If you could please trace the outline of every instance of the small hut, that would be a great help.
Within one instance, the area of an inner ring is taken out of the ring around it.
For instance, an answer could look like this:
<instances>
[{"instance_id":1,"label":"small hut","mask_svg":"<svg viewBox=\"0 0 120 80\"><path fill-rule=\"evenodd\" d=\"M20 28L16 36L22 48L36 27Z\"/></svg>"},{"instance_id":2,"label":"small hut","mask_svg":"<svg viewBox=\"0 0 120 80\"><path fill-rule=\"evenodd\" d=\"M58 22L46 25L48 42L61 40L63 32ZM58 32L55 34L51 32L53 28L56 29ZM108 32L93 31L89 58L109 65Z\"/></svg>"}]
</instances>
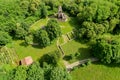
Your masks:
<instances>
[{"instance_id":1,"label":"small hut","mask_svg":"<svg viewBox=\"0 0 120 80\"><path fill-rule=\"evenodd\" d=\"M66 15L62 12L62 6L59 6L58 9L58 19L63 20L61 21L66 21L67 17L66 19Z\"/></svg>"},{"instance_id":2,"label":"small hut","mask_svg":"<svg viewBox=\"0 0 120 80\"><path fill-rule=\"evenodd\" d=\"M26 57L20 61L20 65L27 65L27 66L32 64L33 62L33 60L31 56L27 56L29 57Z\"/></svg>"}]
</instances>

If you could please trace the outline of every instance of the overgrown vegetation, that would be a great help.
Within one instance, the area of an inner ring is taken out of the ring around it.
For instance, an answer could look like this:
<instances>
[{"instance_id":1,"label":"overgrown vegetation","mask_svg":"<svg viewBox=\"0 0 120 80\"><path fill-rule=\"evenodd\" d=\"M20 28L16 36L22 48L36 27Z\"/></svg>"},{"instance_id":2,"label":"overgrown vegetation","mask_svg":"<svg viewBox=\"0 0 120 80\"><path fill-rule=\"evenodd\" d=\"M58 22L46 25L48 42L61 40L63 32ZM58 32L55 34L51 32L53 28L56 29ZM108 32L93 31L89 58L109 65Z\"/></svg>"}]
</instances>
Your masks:
<instances>
[{"instance_id":1,"label":"overgrown vegetation","mask_svg":"<svg viewBox=\"0 0 120 80\"><path fill-rule=\"evenodd\" d=\"M79 59L83 59L89 57L93 54L93 57L97 57L98 58L104 63L110 64L117 63L115 64L120 63L120 49L119 51L120 46L119 42L120 26L120 1L118 0L56 0L2 0L0 2L0 46L4 46L13 45L16 50L16 51L20 58L22 58L26 56L31 55L35 61L36 62L29 66L19 66L10 71L5 71L9 74L7 75L8 80L33 80L37 79L42 80L71 80L71 78L60 62L61 62L61 56L59 52L54 52L56 46L57 38L61 37L61 35L73 30L75 34L76 39L74 40L72 44L66 43L69 45L64 45L62 46L64 51L66 55L70 56L71 60L75 61ZM61 4L63 10L68 17L68 22L61 22L54 19L57 16L58 8ZM104 35L109 34L115 37L109 38L105 38ZM38 20L40 21L38 25L37 22L35 26L29 27ZM41 56L47 52L50 52L42 57ZM25 42L19 44L19 40L21 43L23 39L24 41ZM88 63L82 65L84 66L90 63L89 61ZM40 59L38 63L37 60L39 57L40 57ZM41 19L42 19L46 20L42 22ZM90 47L91 51L87 48ZM74 42L75 40L79 42ZM84 80L87 79L86 77ZM70 16L71 19L69 19ZM83 44L78 44L81 43ZM74 71L73 74L74 76Z\"/></svg>"}]
</instances>

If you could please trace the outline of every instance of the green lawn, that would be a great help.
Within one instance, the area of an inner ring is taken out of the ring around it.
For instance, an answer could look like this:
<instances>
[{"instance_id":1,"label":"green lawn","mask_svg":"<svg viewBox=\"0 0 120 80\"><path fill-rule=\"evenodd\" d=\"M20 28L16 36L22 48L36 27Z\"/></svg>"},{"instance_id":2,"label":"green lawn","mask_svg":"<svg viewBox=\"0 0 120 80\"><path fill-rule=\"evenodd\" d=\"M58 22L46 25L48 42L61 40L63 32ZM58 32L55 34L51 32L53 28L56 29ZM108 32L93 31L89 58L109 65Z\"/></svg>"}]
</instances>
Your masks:
<instances>
[{"instance_id":1,"label":"green lawn","mask_svg":"<svg viewBox=\"0 0 120 80\"><path fill-rule=\"evenodd\" d=\"M41 19L36 22L32 25L30 27L30 31L40 29L38 28L44 27L47 23L47 21L51 18L44 18L46 19ZM72 31L73 28L69 22L70 19L71 19L72 18L68 19L68 21L64 22L60 21L57 22L60 24L62 30L62 34L65 34L71 31Z\"/></svg>"},{"instance_id":2,"label":"green lawn","mask_svg":"<svg viewBox=\"0 0 120 80\"><path fill-rule=\"evenodd\" d=\"M45 26L46 25L48 20L50 19L48 18L44 18L46 19L41 19L36 22L32 25L30 27L30 32L32 30L36 30L40 28Z\"/></svg>"},{"instance_id":3,"label":"green lawn","mask_svg":"<svg viewBox=\"0 0 120 80\"><path fill-rule=\"evenodd\" d=\"M76 42L75 40L71 41L63 45L62 45L62 48L65 53L65 55L70 55L70 54L74 54L79 51L80 52L80 57L79 58L80 61L81 59L89 58L91 56L89 52L89 49L88 46L84 44L81 44L82 43ZM73 62L76 61L76 59L69 62ZM78 59L77 60L78 60Z\"/></svg>"},{"instance_id":4,"label":"green lawn","mask_svg":"<svg viewBox=\"0 0 120 80\"><path fill-rule=\"evenodd\" d=\"M70 19L67 19L69 20L65 22L59 21L59 25L60 24L62 30L62 34L65 34L73 30L73 28L69 22Z\"/></svg>"},{"instance_id":5,"label":"green lawn","mask_svg":"<svg viewBox=\"0 0 120 80\"><path fill-rule=\"evenodd\" d=\"M19 58L21 59L27 56L32 56L33 59L36 60L46 53L56 50L57 50L56 43L55 41L54 44L52 44L49 46L42 49L37 46L33 46L29 45L30 46L25 46L24 41L18 40L19 41L14 41L12 45L13 45L15 49L17 54L18 54Z\"/></svg>"},{"instance_id":6,"label":"green lawn","mask_svg":"<svg viewBox=\"0 0 120 80\"><path fill-rule=\"evenodd\" d=\"M115 65L114 64L107 66L99 64L92 64L90 65L85 67L81 67L77 69L75 69L75 70L71 72L71 74L73 78L73 80L120 80L120 65L119 67L115 67Z\"/></svg>"}]
</instances>

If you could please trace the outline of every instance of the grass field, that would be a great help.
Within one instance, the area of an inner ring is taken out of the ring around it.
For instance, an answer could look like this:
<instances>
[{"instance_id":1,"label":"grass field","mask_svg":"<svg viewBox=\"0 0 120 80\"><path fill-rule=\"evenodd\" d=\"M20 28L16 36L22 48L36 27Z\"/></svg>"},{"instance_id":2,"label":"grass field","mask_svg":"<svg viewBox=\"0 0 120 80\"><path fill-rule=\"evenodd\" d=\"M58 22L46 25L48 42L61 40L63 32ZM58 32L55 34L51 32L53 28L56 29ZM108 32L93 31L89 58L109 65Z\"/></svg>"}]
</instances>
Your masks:
<instances>
[{"instance_id":1,"label":"grass field","mask_svg":"<svg viewBox=\"0 0 120 80\"><path fill-rule=\"evenodd\" d=\"M36 30L40 28L45 26L46 25L48 20L50 19L48 18L44 18L46 19L41 19L36 22L32 25L30 27L30 32L32 30Z\"/></svg>"},{"instance_id":2,"label":"grass field","mask_svg":"<svg viewBox=\"0 0 120 80\"><path fill-rule=\"evenodd\" d=\"M71 74L73 78L73 80L120 80L120 66L112 64L113 65L106 65L108 66L104 65L103 65L99 63L95 63L93 64L92 64L88 66L84 67L79 67L81 68L75 69L75 70L71 72ZM117 66L119 67L116 67Z\"/></svg>"},{"instance_id":3,"label":"grass field","mask_svg":"<svg viewBox=\"0 0 120 80\"><path fill-rule=\"evenodd\" d=\"M69 18L68 21L64 22L62 21L58 21L58 23L59 23L62 30L62 34L65 34L73 30L73 28L69 22L69 20L72 18ZM30 27L30 31L39 29L40 28L46 26L47 22L50 18L44 18L46 19L41 19L36 22L32 25Z\"/></svg>"},{"instance_id":4,"label":"grass field","mask_svg":"<svg viewBox=\"0 0 120 80\"><path fill-rule=\"evenodd\" d=\"M59 25L60 24L62 30L62 34L65 34L73 30L73 27L70 25L69 20L65 22L59 21Z\"/></svg>"},{"instance_id":5,"label":"grass field","mask_svg":"<svg viewBox=\"0 0 120 80\"><path fill-rule=\"evenodd\" d=\"M91 56L89 52L89 49L87 45L83 44L80 43L75 41L75 40L72 41L67 43L62 46L62 48L65 53L65 55L75 54L75 53L79 51L80 53L80 55L79 60L86 59L84 58L89 58ZM75 60L77 59L70 61L71 62L77 61L79 59Z\"/></svg>"},{"instance_id":6,"label":"grass field","mask_svg":"<svg viewBox=\"0 0 120 80\"><path fill-rule=\"evenodd\" d=\"M41 49L39 46L30 46L32 45L26 46L24 42L25 41L17 40L19 41L14 41L12 45L15 49L17 54L19 57L21 59L27 56L32 56L33 59L36 60L40 58L40 57L46 53L56 50L57 50L56 43L57 42L55 42L49 46Z\"/></svg>"}]
</instances>

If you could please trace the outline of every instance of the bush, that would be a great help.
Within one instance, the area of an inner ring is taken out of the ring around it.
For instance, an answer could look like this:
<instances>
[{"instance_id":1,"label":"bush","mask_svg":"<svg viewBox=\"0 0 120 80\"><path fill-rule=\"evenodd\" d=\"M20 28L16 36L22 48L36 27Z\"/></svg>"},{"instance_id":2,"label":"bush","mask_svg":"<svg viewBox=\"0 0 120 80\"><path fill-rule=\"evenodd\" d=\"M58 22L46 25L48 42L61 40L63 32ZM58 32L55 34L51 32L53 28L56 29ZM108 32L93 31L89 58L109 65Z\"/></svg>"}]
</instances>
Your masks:
<instances>
[{"instance_id":1,"label":"bush","mask_svg":"<svg viewBox=\"0 0 120 80\"><path fill-rule=\"evenodd\" d=\"M53 66L58 66L58 64L61 58L61 53L60 55L59 51L52 51L54 52L50 52L42 56L40 60L39 61L41 66L44 66L42 65L46 62L48 64L55 65Z\"/></svg>"},{"instance_id":2,"label":"bush","mask_svg":"<svg viewBox=\"0 0 120 80\"><path fill-rule=\"evenodd\" d=\"M75 54L70 54L71 59L75 59Z\"/></svg>"},{"instance_id":3,"label":"bush","mask_svg":"<svg viewBox=\"0 0 120 80\"><path fill-rule=\"evenodd\" d=\"M47 24L46 29L46 30L51 41L60 36L61 36L61 30L60 26L56 20L54 19L50 19Z\"/></svg>"},{"instance_id":4,"label":"bush","mask_svg":"<svg viewBox=\"0 0 120 80\"><path fill-rule=\"evenodd\" d=\"M75 53L75 57L78 58L81 56L81 55L79 51Z\"/></svg>"},{"instance_id":5,"label":"bush","mask_svg":"<svg viewBox=\"0 0 120 80\"><path fill-rule=\"evenodd\" d=\"M83 67L84 67L87 65L85 64L80 65Z\"/></svg>"},{"instance_id":6,"label":"bush","mask_svg":"<svg viewBox=\"0 0 120 80\"><path fill-rule=\"evenodd\" d=\"M86 64L87 66L91 64L91 60L88 60Z\"/></svg>"},{"instance_id":7,"label":"bush","mask_svg":"<svg viewBox=\"0 0 120 80\"><path fill-rule=\"evenodd\" d=\"M95 43L92 47L92 51L94 56L101 60L101 62L109 64L112 63L118 63L120 59L120 45L119 41L118 41L114 39L113 40L111 39L103 39L101 38L96 40L96 45Z\"/></svg>"},{"instance_id":8,"label":"bush","mask_svg":"<svg viewBox=\"0 0 120 80\"><path fill-rule=\"evenodd\" d=\"M37 31L36 31L34 35L34 40L35 40L39 43L40 47L45 47L49 45L50 45L50 40L46 31L41 29Z\"/></svg>"},{"instance_id":9,"label":"bush","mask_svg":"<svg viewBox=\"0 0 120 80\"><path fill-rule=\"evenodd\" d=\"M30 36L26 36L25 39L25 43L28 45L32 43L33 43L33 36L31 34Z\"/></svg>"},{"instance_id":10,"label":"bush","mask_svg":"<svg viewBox=\"0 0 120 80\"><path fill-rule=\"evenodd\" d=\"M8 33L0 31L0 46L6 45L6 44L11 42L12 40L12 39L8 34Z\"/></svg>"}]
</instances>

